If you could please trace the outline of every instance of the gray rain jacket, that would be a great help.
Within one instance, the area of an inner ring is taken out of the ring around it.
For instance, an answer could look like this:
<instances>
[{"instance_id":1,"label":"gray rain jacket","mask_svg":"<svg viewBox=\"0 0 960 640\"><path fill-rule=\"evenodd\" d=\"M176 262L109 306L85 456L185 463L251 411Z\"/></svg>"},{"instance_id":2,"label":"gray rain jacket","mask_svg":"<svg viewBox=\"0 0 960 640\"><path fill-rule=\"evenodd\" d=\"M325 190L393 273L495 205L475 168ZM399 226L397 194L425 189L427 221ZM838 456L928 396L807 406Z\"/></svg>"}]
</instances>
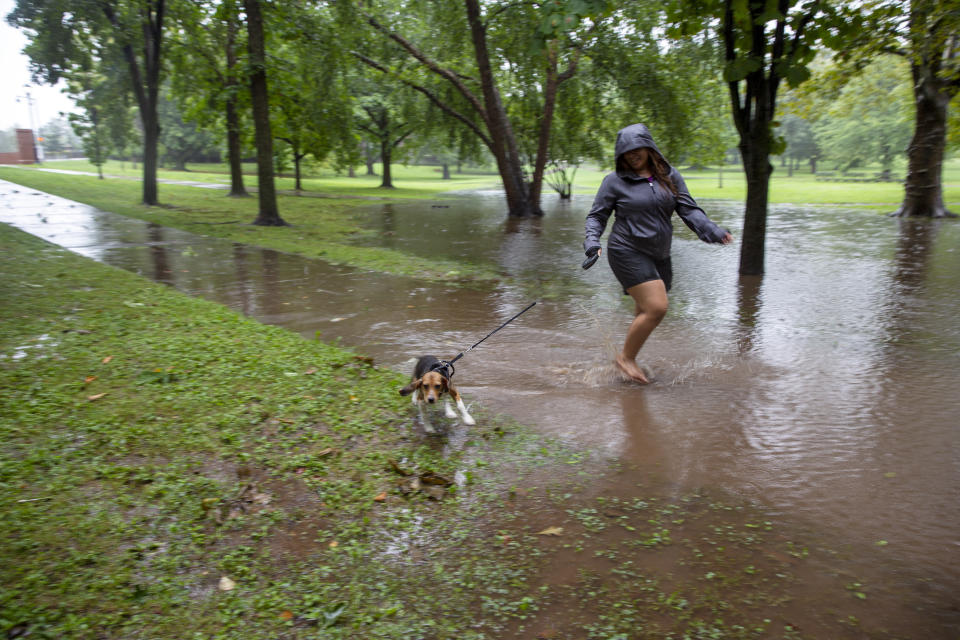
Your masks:
<instances>
[{"instance_id":1,"label":"gray rain jacket","mask_svg":"<svg viewBox=\"0 0 960 640\"><path fill-rule=\"evenodd\" d=\"M611 213L617 213L608 241L608 248L638 251L658 260L666 259L670 254L673 229L671 217L675 210L685 223L701 240L711 243L720 243L727 231L710 220L690 195L682 177L675 167L670 166L669 176L679 192L676 196L664 185L637 176L627 168L609 173L603 180L585 223L584 251L601 246L600 239ZM615 156L618 162L623 154L634 149L646 147L661 155L647 127L642 124L634 124L621 129L617 134Z\"/></svg>"}]
</instances>

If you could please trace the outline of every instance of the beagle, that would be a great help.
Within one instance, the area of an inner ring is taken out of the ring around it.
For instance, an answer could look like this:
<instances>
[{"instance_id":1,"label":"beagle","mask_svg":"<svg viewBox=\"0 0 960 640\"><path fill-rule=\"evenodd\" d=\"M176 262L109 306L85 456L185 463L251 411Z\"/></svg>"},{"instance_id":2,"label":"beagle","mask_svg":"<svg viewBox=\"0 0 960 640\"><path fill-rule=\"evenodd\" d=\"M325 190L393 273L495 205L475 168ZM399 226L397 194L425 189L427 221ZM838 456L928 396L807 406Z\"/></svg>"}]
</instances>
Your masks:
<instances>
[{"instance_id":1,"label":"beagle","mask_svg":"<svg viewBox=\"0 0 960 640\"><path fill-rule=\"evenodd\" d=\"M469 413L460 395L451 380L452 370L447 367L444 362L433 356L422 356L418 360L414 369L411 382L399 391L400 395L405 396L415 392L412 402L422 410L422 403L434 404L438 402L443 393L448 392L455 402L464 424L470 426L475 425L475 421ZM444 399L445 414L447 418L456 418L457 414L450 405L449 399Z\"/></svg>"}]
</instances>

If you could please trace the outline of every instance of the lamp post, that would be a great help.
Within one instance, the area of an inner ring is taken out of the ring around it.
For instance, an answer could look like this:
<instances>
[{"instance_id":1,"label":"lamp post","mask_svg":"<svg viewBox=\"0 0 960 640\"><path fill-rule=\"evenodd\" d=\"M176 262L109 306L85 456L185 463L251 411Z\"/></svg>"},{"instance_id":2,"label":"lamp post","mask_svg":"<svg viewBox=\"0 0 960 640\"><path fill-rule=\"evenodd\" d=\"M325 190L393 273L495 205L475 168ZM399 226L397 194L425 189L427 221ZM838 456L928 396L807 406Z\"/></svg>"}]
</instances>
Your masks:
<instances>
[{"instance_id":1,"label":"lamp post","mask_svg":"<svg viewBox=\"0 0 960 640\"><path fill-rule=\"evenodd\" d=\"M35 128L34 117L34 100L29 90L30 86L28 83L23 86L27 89L25 96L18 96L17 101L25 100L27 102L34 150L34 156L37 163L42 165L43 157L43 149L42 145L43 139L40 135L40 132Z\"/></svg>"}]
</instances>

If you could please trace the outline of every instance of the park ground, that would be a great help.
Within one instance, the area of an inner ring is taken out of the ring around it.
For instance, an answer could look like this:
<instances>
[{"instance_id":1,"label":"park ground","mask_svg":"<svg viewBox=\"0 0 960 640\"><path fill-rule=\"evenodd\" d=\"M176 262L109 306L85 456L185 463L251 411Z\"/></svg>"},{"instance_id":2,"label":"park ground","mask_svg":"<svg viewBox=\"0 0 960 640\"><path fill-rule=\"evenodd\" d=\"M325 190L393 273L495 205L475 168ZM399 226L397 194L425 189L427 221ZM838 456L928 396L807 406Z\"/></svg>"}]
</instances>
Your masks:
<instances>
[{"instance_id":1,"label":"park ground","mask_svg":"<svg viewBox=\"0 0 960 640\"><path fill-rule=\"evenodd\" d=\"M479 423L457 449L413 429L408 400L395 394L406 378L355 352L251 321L224 308L70 253L6 226L0 226L0 388L0 520L0 628L9 638L441 638L824 637L813 624L799 631L784 608L787 593L817 549L753 506L702 490L682 495L661 491L652 477L541 436L503 416L475 412ZM162 208L137 206L139 183L0 167L0 177L108 210L202 233L390 272L429 268L451 279L482 287L498 276L471 264L425 264L399 253L371 254L348 243L364 232L345 213L368 198L440 198L451 183L420 177L388 194L368 183L345 193L329 186L326 199L281 195L281 214L295 226L279 229L210 223L253 220L257 199L234 200L212 190L161 184ZM866 596L859 581L847 579L827 596L850 604L824 614L833 637L862 637L856 608ZM458 190L495 185L495 176L481 174L453 183ZM619 487L630 474L630 494L598 491L615 475ZM866 202L862 185L849 185L853 201ZM570 569L562 579L551 572L559 565Z\"/></svg>"}]
</instances>

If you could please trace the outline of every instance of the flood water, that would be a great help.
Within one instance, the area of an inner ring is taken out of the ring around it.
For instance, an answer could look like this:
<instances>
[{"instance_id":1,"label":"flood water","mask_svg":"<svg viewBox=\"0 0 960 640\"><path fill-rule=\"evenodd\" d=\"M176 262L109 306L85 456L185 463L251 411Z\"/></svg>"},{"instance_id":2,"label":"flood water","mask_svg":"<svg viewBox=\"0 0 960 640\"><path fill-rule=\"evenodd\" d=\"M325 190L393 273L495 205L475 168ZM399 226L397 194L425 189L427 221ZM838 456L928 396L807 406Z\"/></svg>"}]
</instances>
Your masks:
<instances>
[{"instance_id":1,"label":"flood water","mask_svg":"<svg viewBox=\"0 0 960 640\"><path fill-rule=\"evenodd\" d=\"M738 278L739 246L703 245L677 219L673 255L675 278L667 317L641 352L640 361L654 371L655 382L645 388L621 382L610 364L632 317L632 302L622 294L604 259L586 273L580 269L583 220L590 196L562 204L546 195L544 219L508 224L498 192L472 192L455 201L371 205L363 214L380 233L375 244L421 255L470 260L512 276L510 283L485 291L361 271L174 230L110 214L0 181L0 220L77 252L228 306L261 321L327 340L338 339L392 368L407 372L415 355L431 353L448 358L465 349L532 301L538 305L457 362L457 383L478 419L484 411L506 413L542 432L648 469L680 491L713 486L825 531L852 548L873 548L881 540L892 561L937 584L936 608L957 638L960 538L960 221L900 220L863 210L774 205L769 214L765 277ZM710 216L739 235L742 204L702 201Z\"/></svg>"}]
</instances>

